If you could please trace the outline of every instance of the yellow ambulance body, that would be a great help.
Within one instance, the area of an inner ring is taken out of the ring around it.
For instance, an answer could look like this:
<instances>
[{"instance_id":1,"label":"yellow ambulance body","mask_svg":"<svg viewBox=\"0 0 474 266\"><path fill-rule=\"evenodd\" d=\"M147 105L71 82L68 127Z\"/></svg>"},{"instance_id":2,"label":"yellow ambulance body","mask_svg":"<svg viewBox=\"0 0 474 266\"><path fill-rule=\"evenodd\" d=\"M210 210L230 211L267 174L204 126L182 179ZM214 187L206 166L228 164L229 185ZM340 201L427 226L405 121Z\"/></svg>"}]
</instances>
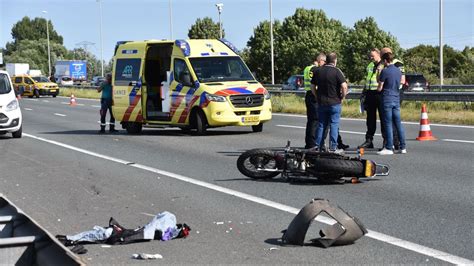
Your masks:
<instances>
[{"instance_id":1,"label":"yellow ambulance body","mask_svg":"<svg viewBox=\"0 0 474 266\"><path fill-rule=\"evenodd\" d=\"M198 135L205 135L207 128L226 126L250 126L254 132L262 131L264 123L270 120L272 116L271 109L270 94L253 76L246 65L238 55L234 46L222 38L221 40L188 40L164 41L154 40L142 41L118 42L115 49L112 83L114 104L112 109L115 117L129 133L136 134L141 132L143 126L166 126L179 127L187 131L193 131Z\"/></svg>"}]
</instances>

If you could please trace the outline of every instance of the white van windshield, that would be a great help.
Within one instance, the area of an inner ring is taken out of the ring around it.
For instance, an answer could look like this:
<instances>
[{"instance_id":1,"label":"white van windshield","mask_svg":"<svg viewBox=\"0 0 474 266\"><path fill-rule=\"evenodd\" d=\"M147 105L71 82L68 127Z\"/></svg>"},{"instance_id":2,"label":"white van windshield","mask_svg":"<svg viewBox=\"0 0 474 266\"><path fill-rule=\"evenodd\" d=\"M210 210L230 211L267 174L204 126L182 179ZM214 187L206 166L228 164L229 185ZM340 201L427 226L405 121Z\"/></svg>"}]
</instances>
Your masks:
<instances>
[{"instance_id":1,"label":"white van windshield","mask_svg":"<svg viewBox=\"0 0 474 266\"><path fill-rule=\"evenodd\" d=\"M6 94L10 92L12 88L11 89L11 85L10 80L9 80L7 75L3 74L0 73L0 94Z\"/></svg>"},{"instance_id":2,"label":"white van windshield","mask_svg":"<svg viewBox=\"0 0 474 266\"><path fill-rule=\"evenodd\" d=\"M203 83L208 82L237 81L250 80L255 80L243 62L240 57L234 56L236 57L211 57L189 58L190 62L199 81Z\"/></svg>"}]
</instances>

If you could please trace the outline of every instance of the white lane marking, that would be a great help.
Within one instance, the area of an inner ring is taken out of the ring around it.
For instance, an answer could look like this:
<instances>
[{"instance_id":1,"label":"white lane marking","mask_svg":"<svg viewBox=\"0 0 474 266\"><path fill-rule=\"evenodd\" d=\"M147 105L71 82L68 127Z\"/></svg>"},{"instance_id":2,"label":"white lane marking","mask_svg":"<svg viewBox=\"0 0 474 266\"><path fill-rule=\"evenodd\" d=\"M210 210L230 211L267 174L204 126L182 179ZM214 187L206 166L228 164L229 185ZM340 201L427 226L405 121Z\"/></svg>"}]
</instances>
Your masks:
<instances>
[{"instance_id":1,"label":"white lane marking","mask_svg":"<svg viewBox=\"0 0 474 266\"><path fill-rule=\"evenodd\" d=\"M41 100L44 102L49 102L49 100Z\"/></svg>"},{"instance_id":2,"label":"white lane marking","mask_svg":"<svg viewBox=\"0 0 474 266\"><path fill-rule=\"evenodd\" d=\"M441 141L455 142L468 143L473 143L474 145L474 141L463 140L447 139L441 139ZM284 125L280 125L278 124L274 126L281 127L290 128L305 129L305 127L300 126ZM345 133L352 134L363 135L367 134L365 132L347 131L340 130L340 132ZM381 136L382 135L378 133L374 134L377 136Z\"/></svg>"},{"instance_id":3,"label":"white lane marking","mask_svg":"<svg viewBox=\"0 0 474 266\"><path fill-rule=\"evenodd\" d=\"M449 139L441 139L442 141L453 142L467 143L471 143L474 144L474 141L461 140Z\"/></svg>"},{"instance_id":4,"label":"white lane marking","mask_svg":"<svg viewBox=\"0 0 474 266\"><path fill-rule=\"evenodd\" d=\"M431 126L445 127L460 128L474 129L474 126L461 125L443 124L436 124L430 123ZM307 116L305 115L292 114L272 113L272 115L277 116L295 117L302 118L307 118ZM341 118L341 120L354 121L358 121L365 122L366 120L367 119L349 118ZM402 122L402 124L417 125L419 125L419 122ZM380 121L378 120L377 120L378 122Z\"/></svg>"},{"instance_id":5,"label":"white lane marking","mask_svg":"<svg viewBox=\"0 0 474 266\"><path fill-rule=\"evenodd\" d=\"M92 106L90 107L101 108L101 106L99 105L90 105Z\"/></svg>"},{"instance_id":6,"label":"white lane marking","mask_svg":"<svg viewBox=\"0 0 474 266\"><path fill-rule=\"evenodd\" d=\"M66 105L70 103L68 102L61 102L61 104L62 104Z\"/></svg>"},{"instance_id":7,"label":"white lane marking","mask_svg":"<svg viewBox=\"0 0 474 266\"><path fill-rule=\"evenodd\" d=\"M24 108L24 110L31 111L34 109L28 108Z\"/></svg>"},{"instance_id":8,"label":"white lane marking","mask_svg":"<svg viewBox=\"0 0 474 266\"><path fill-rule=\"evenodd\" d=\"M166 171L143 165L130 162L109 156L104 155L83 149L59 142L39 137L25 133L22 134L27 137L28 137L59 146L79 152L100 158L148 171L193 184L226 194L234 196L266 206L297 215L301 209L299 209L261 198L248 194L219 186ZM368 229L368 234L365 236L421 254L451 263L459 265L474 264L474 261L431 248L414 243L398 238L374 231ZM316 220L326 224L332 224L333 220L329 218L321 216L317 216Z\"/></svg>"},{"instance_id":9,"label":"white lane marking","mask_svg":"<svg viewBox=\"0 0 474 266\"><path fill-rule=\"evenodd\" d=\"M54 115L63 117L67 116L65 114L55 113L54 114Z\"/></svg>"},{"instance_id":10,"label":"white lane marking","mask_svg":"<svg viewBox=\"0 0 474 266\"><path fill-rule=\"evenodd\" d=\"M77 103L76 105L79 106L84 106L84 104Z\"/></svg>"}]
</instances>

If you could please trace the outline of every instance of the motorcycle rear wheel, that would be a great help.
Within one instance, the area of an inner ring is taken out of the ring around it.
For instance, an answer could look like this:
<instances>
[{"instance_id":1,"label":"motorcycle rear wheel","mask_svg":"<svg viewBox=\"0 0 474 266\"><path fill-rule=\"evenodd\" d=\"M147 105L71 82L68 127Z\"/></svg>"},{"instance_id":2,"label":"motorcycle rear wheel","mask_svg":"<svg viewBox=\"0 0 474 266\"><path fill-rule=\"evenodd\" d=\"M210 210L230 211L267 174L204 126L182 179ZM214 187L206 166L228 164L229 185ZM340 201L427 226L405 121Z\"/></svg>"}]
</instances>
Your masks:
<instances>
[{"instance_id":1,"label":"motorcycle rear wheel","mask_svg":"<svg viewBox=\"0 0 474 266\"><path fill-rule=\"evenodd\" d=\"M343 177L365 177L365 170L363 161L353 160L349 160L334 158L318 158L314 160L315 168L316 172L320 173L326 176Z\"/></svg>"},{"instance_id":2,"label":"motorcycle rear wheel","mask_svg":"<svg viewBox=\"0 0 474 266\"><path fill-rule=\"evenodd\" d=\"M237 161L237 167L240 172L246 176L255 179L269 179L274 177L280 174L280 171L270 171L258 170L260 169L270 169L275 170L279 169L279 164L276 158L276 153L273 151L265 149L255 149L244 152L240 155Z\"/></svg>"}]
</instances>

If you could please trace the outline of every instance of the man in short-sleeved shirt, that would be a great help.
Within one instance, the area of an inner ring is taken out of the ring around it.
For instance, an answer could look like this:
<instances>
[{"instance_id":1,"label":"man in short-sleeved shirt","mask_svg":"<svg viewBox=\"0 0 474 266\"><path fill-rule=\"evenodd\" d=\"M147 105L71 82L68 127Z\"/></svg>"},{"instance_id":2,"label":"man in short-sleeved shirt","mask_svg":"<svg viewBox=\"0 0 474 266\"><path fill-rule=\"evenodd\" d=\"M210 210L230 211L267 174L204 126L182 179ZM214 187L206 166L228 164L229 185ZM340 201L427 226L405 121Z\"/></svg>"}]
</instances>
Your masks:
<instances>
[{"instance_id":1,"label":"man in short-sleeved shirt","mask_svg":"<svg viewBox=\"0 0 474 266\"><path fill-rule=\"evenodd\" d=\"M341 70L336 67L337 61L337 57L335 53L332 53L327 56L327 64L315 70L311 83L317 87L317 99L319 107L318 113L319 115L319 122L316 134L316 143L319 147L324 142L323 137L323 129L330 125L330 145L329 150L333 152L342 152L342 149L337 150L337 142L341 105L342 101L347 93L347 82Z\"/></svg>"},{"instance_id":2,"label":"man in short-sleeved shirt","mask_svg":"<svg viewBox=\"0 0 474 266\"><path fill-rule=\"evenodd\" d=\"M378 91L382 91L382 104L384 124L386 135L386 142L384 148L377 154L384 155L389 155L393 154L393 128L397 128L397 134L400 142L399 153L406 153L406 146L403 126L401 125L400 108L400 95L399 90L402 74L399 68L396 67L393 63L393 54L389 52L382 55L382 60L384 61L385 67L381 72L379 79Z\"/></svg>"}]
</instances>

